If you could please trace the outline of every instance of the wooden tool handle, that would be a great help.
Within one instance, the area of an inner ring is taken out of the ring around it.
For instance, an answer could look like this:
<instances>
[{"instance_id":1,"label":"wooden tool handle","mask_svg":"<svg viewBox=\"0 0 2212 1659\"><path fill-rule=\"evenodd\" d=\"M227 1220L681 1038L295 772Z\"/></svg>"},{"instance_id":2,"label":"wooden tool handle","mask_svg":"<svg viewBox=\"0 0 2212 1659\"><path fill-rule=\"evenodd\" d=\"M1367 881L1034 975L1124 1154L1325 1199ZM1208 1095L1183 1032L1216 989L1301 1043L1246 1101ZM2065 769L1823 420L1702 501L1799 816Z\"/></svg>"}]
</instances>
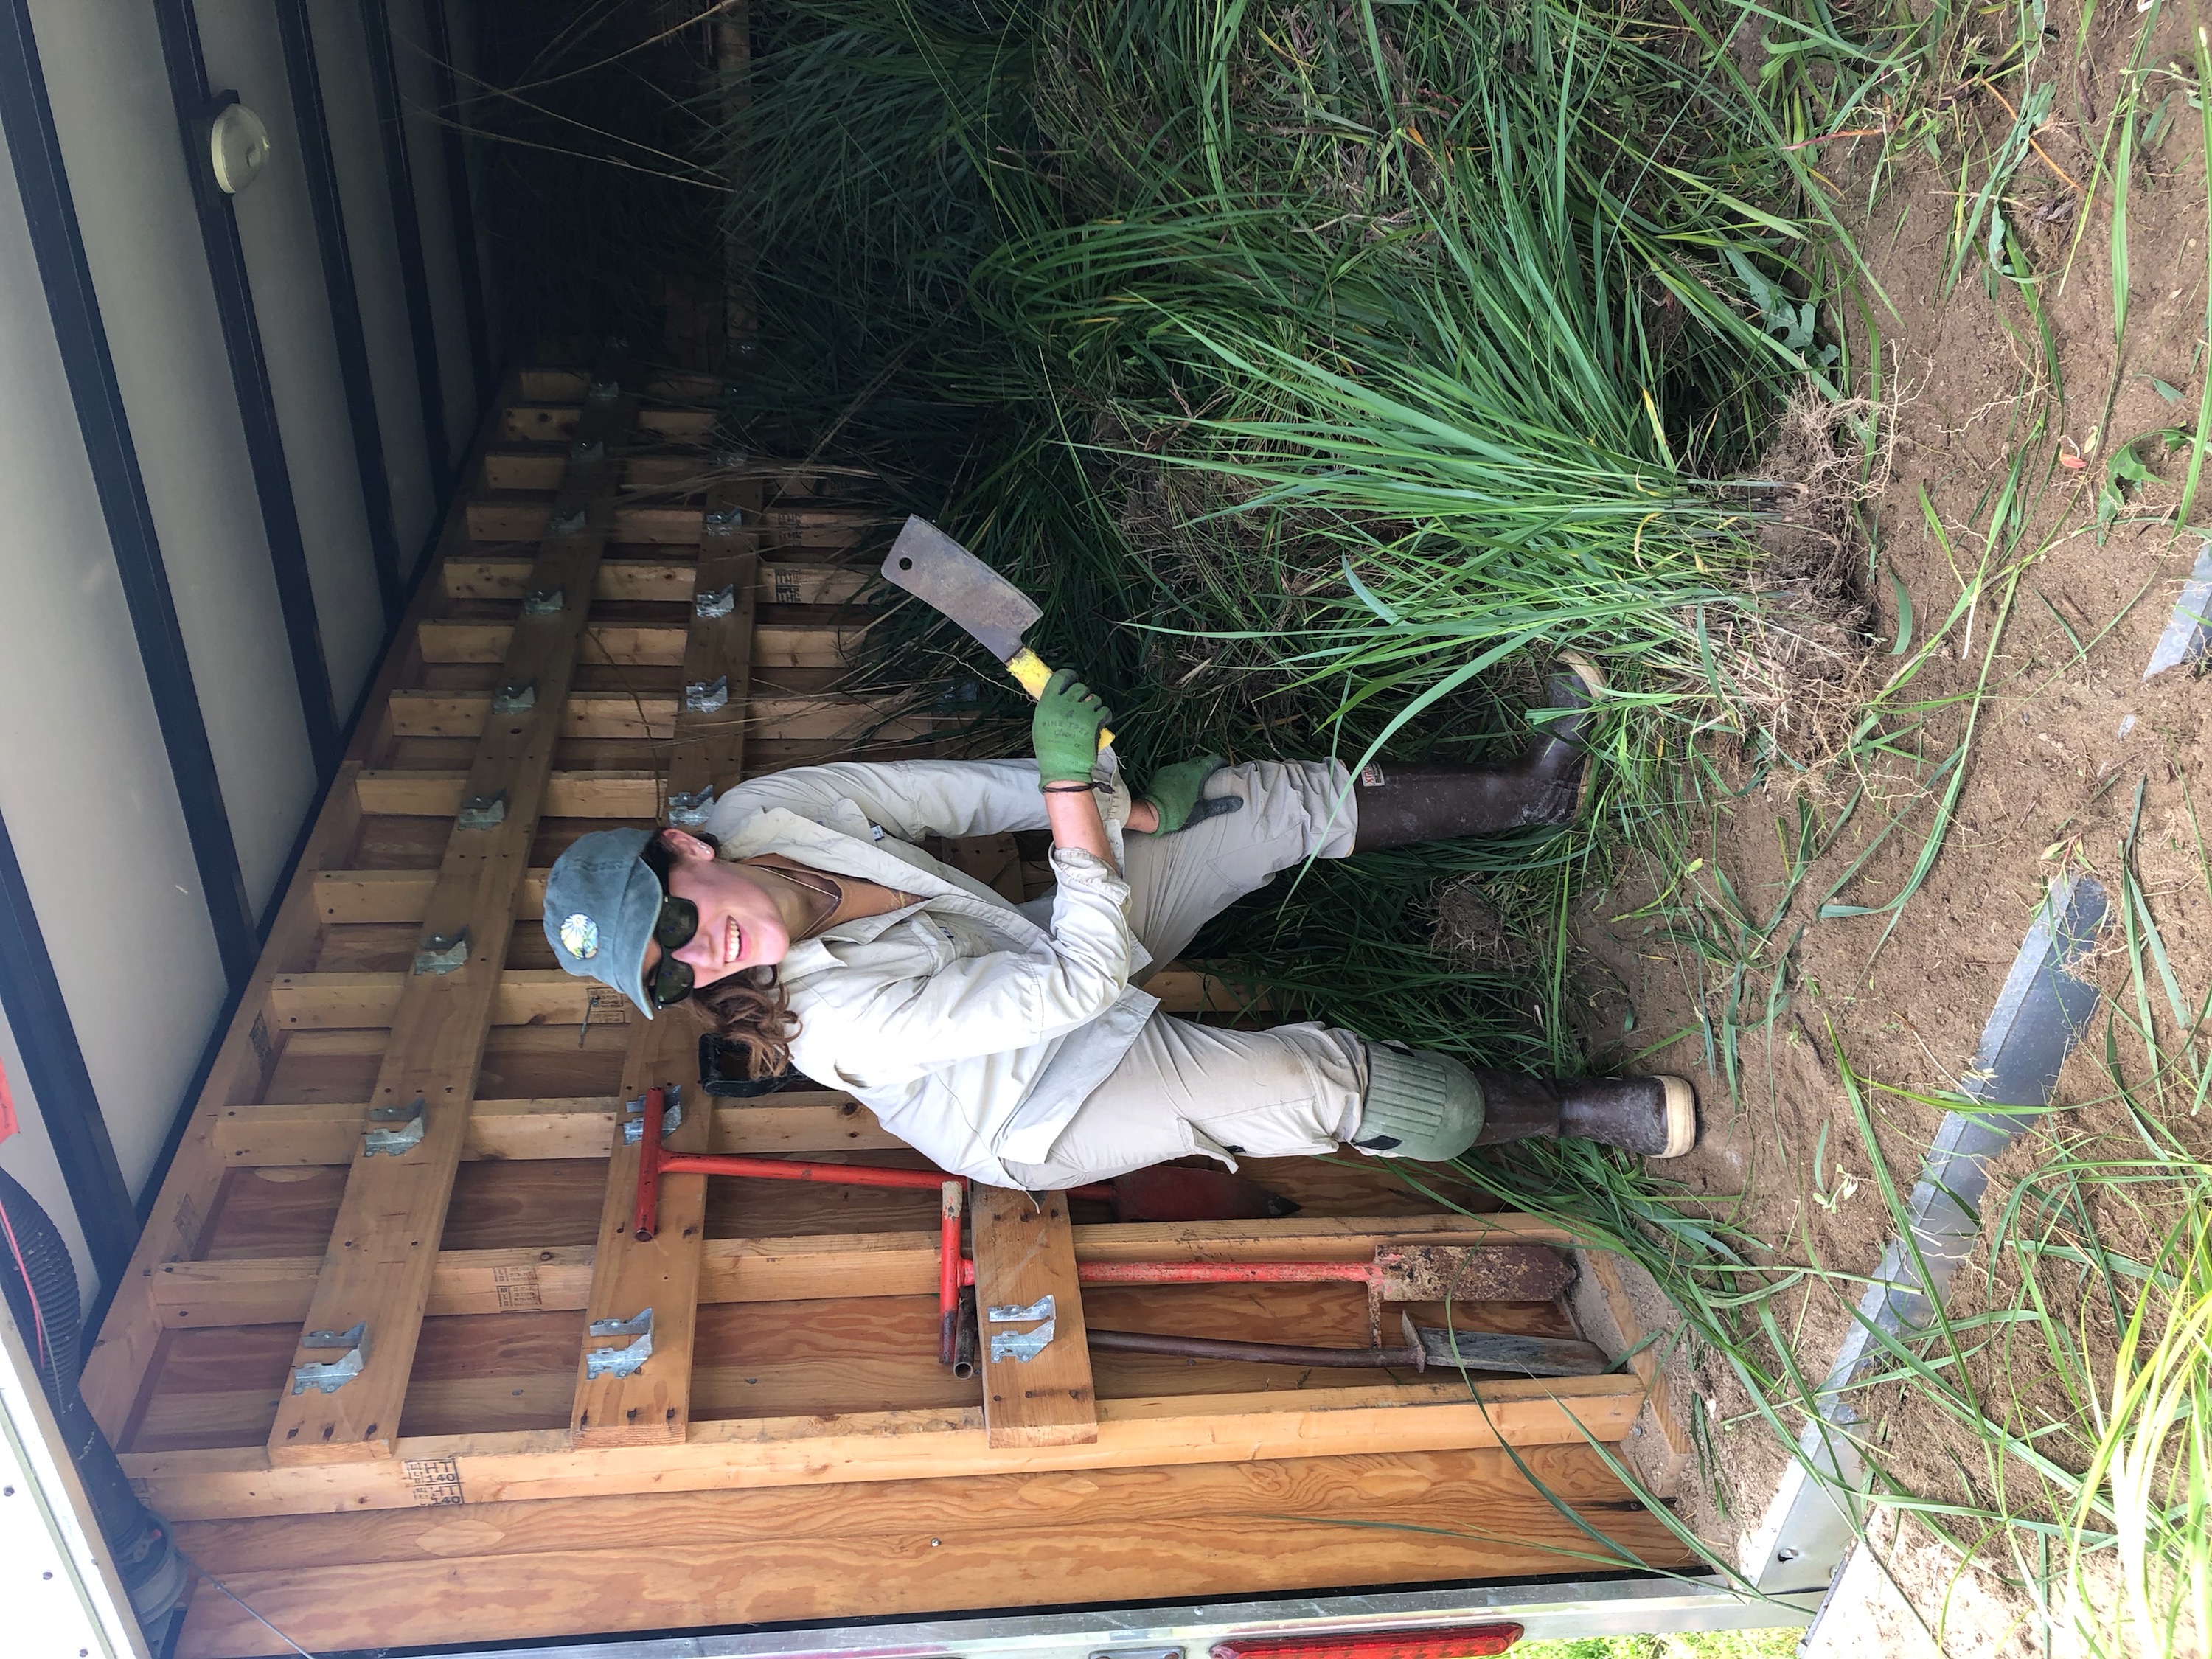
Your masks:
<instances>
[{"instance_id":1,"label":"wooden tool handle","mask_svg":"<svg viewBox=\"0 0 2212 1659\"><path fill-rule=\"evenodd\" d=\"M1024 647L1004 665L1033 701L1040 698L1054 672L1030 649ZM1098 747L1102 751L1112 742L1115 733L1102 726L1098 736Z\"/></svg>"}]
</instances>

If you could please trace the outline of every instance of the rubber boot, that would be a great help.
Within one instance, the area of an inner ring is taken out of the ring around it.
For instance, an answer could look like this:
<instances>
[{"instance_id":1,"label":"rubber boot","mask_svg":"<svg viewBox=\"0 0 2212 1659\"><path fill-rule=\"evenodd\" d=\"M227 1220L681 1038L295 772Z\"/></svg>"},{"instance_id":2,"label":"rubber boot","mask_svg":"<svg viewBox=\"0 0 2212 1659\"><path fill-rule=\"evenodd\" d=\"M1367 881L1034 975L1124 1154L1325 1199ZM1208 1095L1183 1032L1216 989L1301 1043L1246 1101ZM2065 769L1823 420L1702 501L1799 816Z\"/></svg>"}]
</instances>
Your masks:
<instances>
[{"instance_id":1,"label":"rubber boot","mask_svg":"<svg viewBox=\"0 0 2212 1659\"><path fill-rule=\"evenodd\" d=\"M1595 665L1569 657L1570 671L1553 674L1547 681L1547 708L1570 711L1550 720L1514 767L1494 769L1380 763L1364 769L1356 781L1354 798L1358 813L1353 851L1357 853L1432 840L1501 833L1535 825L1571 823L1579 812L1584 782L1584 752L1582 743L1590 720L1592 696L1604 683Z\"/></svg>"},{"instance_id":2,"label":"rubber boot","mask_svg":"<svg viewBox=\"0 0 2212 1659\"><path fill-rule=\"evenodd\" d=\"M1696 1094L1687 1080L1672 1076L1647 1076L1613 1079L1587 1078L1553 1079L1521 1073L1480 1068L1473 1073L1484 1097L1484 1122L1474 1145L1497 1145L1539 1136L1587 1139L1652 1158L1674 1158L1687 1153L1697 1139Z\"/></svg>"}]
</instances>

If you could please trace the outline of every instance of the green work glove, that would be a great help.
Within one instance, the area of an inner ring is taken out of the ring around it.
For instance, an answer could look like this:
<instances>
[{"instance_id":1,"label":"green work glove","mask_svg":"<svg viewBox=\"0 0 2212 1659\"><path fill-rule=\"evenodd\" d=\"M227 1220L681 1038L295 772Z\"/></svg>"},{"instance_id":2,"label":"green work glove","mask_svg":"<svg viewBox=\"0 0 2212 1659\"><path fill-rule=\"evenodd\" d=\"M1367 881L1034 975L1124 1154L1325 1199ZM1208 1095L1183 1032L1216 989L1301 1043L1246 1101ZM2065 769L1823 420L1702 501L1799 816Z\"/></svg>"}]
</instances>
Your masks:
<instances>
[{"instance_id":1,"label":"green work glove","mask_svg":"<svg viewBox=\"0 0 2212 1659\"><path fill-rule=\"evenodd\" d=\"M1233 796L1201 799L1204 784L1224 763L1220 756L1209 754L1161 769L1152 778L1143 795L1154 807L1159 817L1156 834L1170 834L1214 817L1242 809L1243 799Z\"/></svg>"},{"instance_id":2,"label":"green work glove","mask_svg":"<svg viewBox=\"0 0 2212 1659\"><path fill-rule=\"evenodd\" d=\"M1032 744L1040 768L1040 784L1090 781L1097 755L1099 730L1112 716L1099 697L1077 679L1073 671L1063 668L1054 672L1038 700L1032 722Z\"/></svg>"}]
</instances>

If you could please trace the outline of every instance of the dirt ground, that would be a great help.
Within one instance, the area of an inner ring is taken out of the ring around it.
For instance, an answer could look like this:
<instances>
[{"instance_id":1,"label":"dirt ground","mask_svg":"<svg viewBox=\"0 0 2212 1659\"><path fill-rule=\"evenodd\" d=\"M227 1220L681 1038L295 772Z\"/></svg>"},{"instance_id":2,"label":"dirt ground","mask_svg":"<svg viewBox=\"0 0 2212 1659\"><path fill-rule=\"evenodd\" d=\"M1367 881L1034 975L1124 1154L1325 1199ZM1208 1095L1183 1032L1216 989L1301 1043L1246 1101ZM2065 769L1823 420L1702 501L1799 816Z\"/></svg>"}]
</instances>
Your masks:
<instances>
[{"instance_id":1,"label":"dirt ground","mask_svg":"<svg viewBox=\"0 0 2212 1659\"><path fill-rule=\"evenodd\" d=\"M1865 798L1802 881L1763 960L1785 993L1771 1030L1743 1030L1734 1096L1707 1040L1723 1004L1692 957L1625 916L1657 890L1616 891L1584 909L1580 939L1634 1011L1634 1030L1615 1036L1613 1059L1692 1075L1706 1108L1705 1143L1667 1171L1787 1259L1865 1274L1893 1231L1836 1060L1897 1093L1869 1094L1882 1159L1907 1190L1943 1107L1909 1097L1957 1091L1995 998L2051 878L2064 869L2096 874L2117 903L2122 842L2141 801L2136 869L2185 995L2201 999L2212 975L2212 931L2191 799L2203 776L2212 708L2199 675L2182 667L2145 684L2142 672L2204 538L2172 528L2185 459L2154 439L2136 447L2154 477L2132 492L2106 536L2095 533L2094 501L2117 441L2194 423L2205 369L2207 177L2197 113L2186 107L2141 158L2129 204L2129 305L2124 349L2116 353L2108 187L2083 216L2081 191L2142 19L2122 6L2097 11L2075 81L2014 180L2005 212L2025 233L2061 375L2052 387L2032 319L2010 281L1990 281L1978 252L1943 300L1960 170L1916 153L1865 210L1876 141L1823 146L1819 166L1838 185L1873 276L1895 308L1850 321L1857 365L1881 353L1885 441L1865 514L1874 540L1855 550L1856 596L1874 611L1875 683L1899 666L1898 584L1911 599L1915 650L1954 609L1984 555L1990 500L2024 444L2032 495L2021 551L2043 545L2006 606L1993 586L1898 696L1897 728L1921 719L1922 776L1895 755L1838 767L1811 785L1753 789L1711 819L1705 868L1687 876L1718 914L1734 909L1714 878L1725 872L1744 910L1763 918L1784 896L1801 797L1826 830L1862 784ZM1730 1377L1678 1355L1675 1400L1710 1416L1717 1478L1689 1481L1682 1512L1731 1553L1759 1521L1784 1457ZM2041 1652L2036 1622L1993 1580L1962 1598L1942 1551L1891 1549L1905 1595L1945 1653ZM1876 907L1906 886L1935 814L1924 776L1958 742L1994 639L1963 786L1939 854L1901 915L1818 920L1819 905L1901 805L1910 813L1833 899ZM1994 1189L2049 1155L2057 1138L2116 1126L2101 1018L2062 1077L2059 1114L2017 1147ZM1971 1490L1972 1462L1942 1425L1909 1404L1882 1425L1890 1468L1930 1495ZM1793 1308L1800 1358L1817 1376L1834 1353L1858 1285L1807 1294ZM1844 1651L1929 1651L1897 1597ZM2178 7L2158 22L2147 65L2186 64L2195 20ZM2130 999L2120 937L2108 928L2086 974ZM1987 88L1956 91L1967 118L2000 137L2011 118ZM2069 52L2080 23L2071 7L2051 6L2052 54ZM2142 100L2147 112L2178 82L2152 76ZM1768 986L1759 983L1741 1019L1763 1018ZM1986 1289L1970 1263L1960 1292L1970 1302ZM1654 1053L1640 1047L1678 1028L1682 1035Z\"/></svg>"}]
</instances>

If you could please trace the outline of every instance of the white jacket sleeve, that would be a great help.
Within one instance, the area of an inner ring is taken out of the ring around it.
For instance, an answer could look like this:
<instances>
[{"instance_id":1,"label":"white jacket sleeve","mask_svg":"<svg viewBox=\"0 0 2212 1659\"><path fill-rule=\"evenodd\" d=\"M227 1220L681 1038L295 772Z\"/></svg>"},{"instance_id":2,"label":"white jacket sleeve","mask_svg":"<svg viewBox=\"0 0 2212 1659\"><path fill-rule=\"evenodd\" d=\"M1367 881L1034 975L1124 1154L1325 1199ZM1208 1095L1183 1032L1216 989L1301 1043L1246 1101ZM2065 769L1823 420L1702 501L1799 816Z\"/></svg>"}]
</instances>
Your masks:
<instances>
[{"instance_id":1,"label":"white jacket sleeve","mask_svg":"<svg viewBox=\"0 0 2212 1659\"><path fill-rule=\"evenodd\" d=\"M1053 926L1048 939L1029 951L1002 951L956 961L927 975L886 981L851 1003L838 1000L833 1018L857 1040L844 1051L884 1056L900 1071L920 1070L969 1058L1017 1050L1065 1035L1094 1020L1113 1006L1127 988L1133 945L1127 918L1127 885L1107 864L1085 851L1059 848L1051 857L1058 879Z\"/></svg>"},{"instance_id":2,"label":"white jacket sleeve","mask_svg":"<svg viewBox=\"0 0 2212 1659\"><path fill-rule=\"evenodd\" d=\"M849 799L888 834L909 842L930 836L960 837L1045 829L1048 823L1035 760L852 762L789 769L733 786L717 805L737 801L738 811L781 807L818 821L842 799Z\"/></svg>"}]
</instances>

